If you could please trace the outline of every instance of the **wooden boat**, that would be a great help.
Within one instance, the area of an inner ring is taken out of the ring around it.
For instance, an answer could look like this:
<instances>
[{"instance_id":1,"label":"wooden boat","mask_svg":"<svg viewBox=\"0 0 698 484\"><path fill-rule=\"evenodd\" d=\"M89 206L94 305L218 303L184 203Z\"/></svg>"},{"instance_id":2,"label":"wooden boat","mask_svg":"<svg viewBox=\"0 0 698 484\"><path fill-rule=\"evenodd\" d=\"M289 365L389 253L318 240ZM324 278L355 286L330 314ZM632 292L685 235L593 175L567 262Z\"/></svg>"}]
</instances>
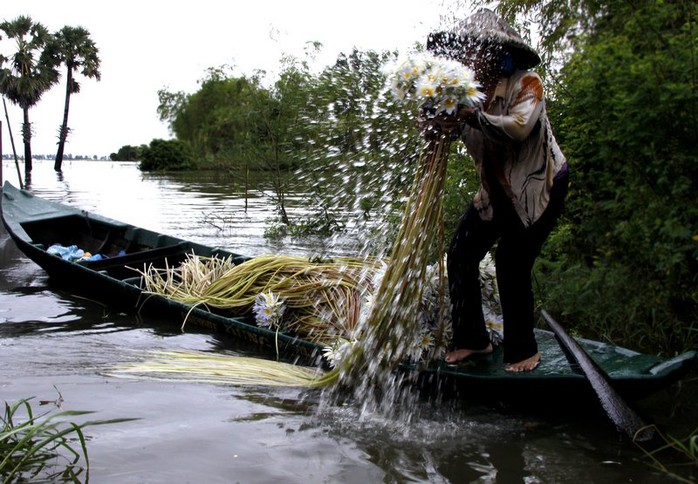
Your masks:
<instances>
[{"instance_id":1,"label":"wooden boat","mask_svg":"<svg viewBox=\"0 0 698 484\"><path fill-rule=\"evenodd\" d=\"M281 334L256 326L252 317L231 317L198 307L194 308L160 296L144 295L139 274L134 270L151 264L155 267L175 266L193 252L201 256L231 257L236 264L249 258L223 249L209 247L117 221L73 207L41 199L6 182L2 194L2 220L8 232L20 250L47 272L52 282L115 307L169 318L180 326L186 317L187 324L227 333L238 339L256 344L262 349L278 351L282 359L310 364L321 364L321 347L288 334ZM564 352L551 332L536 329L541 352L544 356L541 364L534 372L515 374L504 372L501 351L455 366L449 366L441 362L426 368L404 365L402 369L413 373L426 388L455 388L460 393L500 398L512 395L531 395L534 391L548 399L551 394L577 396L592 393L585 376ZM599 342L579 339L580 344L608 375L618 391L627 398L638 398L657 391L680 379L689 369L696 357L696 352L690 351L672 358L662 358ZM71 262L47 252L48 247L57 243L65 247L75 245L94 254L104 254L110 257L101 260Z\"/></svg>"}]
</instances>

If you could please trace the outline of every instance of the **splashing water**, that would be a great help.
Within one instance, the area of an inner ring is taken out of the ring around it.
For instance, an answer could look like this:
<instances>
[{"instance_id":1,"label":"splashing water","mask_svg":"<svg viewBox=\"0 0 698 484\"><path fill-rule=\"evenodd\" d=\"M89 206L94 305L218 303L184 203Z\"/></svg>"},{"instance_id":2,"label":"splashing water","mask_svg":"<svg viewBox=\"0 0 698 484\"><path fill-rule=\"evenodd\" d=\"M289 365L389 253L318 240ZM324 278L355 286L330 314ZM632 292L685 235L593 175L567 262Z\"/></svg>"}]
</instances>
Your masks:
<instances>
[{"instance_id":1,"label":"splashing water","mask_svg":"<svg viewBox=\"0 0 698 484\"><path fill-rule=\"evenodd\" d=\"M378 395L374 402L387 402L390 409L395 398L401 397L400 384L404 376L395 373L396 366L414 353L414 342L420 339L420 326L417 316L420 312L423 293L428 281L427 272L430 257L435 253L439 266L439 273L443 275L443 217L442 200L451 138L440 136L431 140L420 158L413 185L405 207L400 230L393 244L388 267L362 330L358 345L354 345L348 358L333 374L338 383L335 388L352 390L355 398L368 403L367 397ZM393 70L389 92L401 103L409 96L421 103L427 102L434 106L437 113L455 112L451 104L476 105L482 97L477 88L472 71L448 61L440 62L438 58L422 56L415 61L401 60ZM437 293L441 294L437 322L444 321L444 279L442 275Z\"/></svg>"},{"instance_id":2,"label":"splashing water","mask_svg":"<svg viewBox=\"0 0 698 484\"><path fill-rule=\"evenodd\" d=\"M312 156L318 157L298 177L313 187L311 199L325 218L336 212L348 210L354 216L343 225L359 242L355 250L366 259L390 255L390 262L380 280L380 286L371 304L364 300L360 306L359 325L325 352L335 369L318 379L315 373L308 377L308 385L329 385L323 393L329 403L348 397L360 402L365 412L392 413L413 394L405 384L413 376L394 371L402 361L424 357L428 360L440 355L450 334L443 264L443 210L441 205L450 140L444 138L432 140L427 147L416 129L414 120L400 99L394 100L382 64L395 59L386 55L381 58L356 54L352 61L330 73L338 85L346 85L345 97L326 103L329 109L321 131L327 135L324 143L315 143ZM338 132L337 125L341 125L339 113L346 116L348 110L365 121L344 132ZM395 209L403 210L402 224L396 235ZM407 181L413 179L409 197L405 197ZM267 304L259 301L257 310L261 315ZM431 332L425 330L425 321L432 324ZM480 96L474 93L471 101L476 103ZM289 383L297 386L303 378ZM426 293L430 303L424 304ZM384 87L375 90L377 83Z\"/></svg>"}]
</instances>

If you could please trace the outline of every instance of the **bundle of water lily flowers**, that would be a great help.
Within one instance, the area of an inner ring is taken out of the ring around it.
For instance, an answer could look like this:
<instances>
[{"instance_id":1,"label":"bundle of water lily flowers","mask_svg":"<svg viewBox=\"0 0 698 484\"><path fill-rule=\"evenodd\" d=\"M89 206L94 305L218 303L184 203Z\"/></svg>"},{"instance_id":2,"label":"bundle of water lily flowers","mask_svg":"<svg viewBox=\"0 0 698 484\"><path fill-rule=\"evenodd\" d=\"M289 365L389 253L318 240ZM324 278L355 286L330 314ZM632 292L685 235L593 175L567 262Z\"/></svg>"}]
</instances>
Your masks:
<instances>
[{"instance_id":1,"label":"bundle of water lily flowers","mask_svg":"<svg viewBox=\"0 0 698 484\"><path fill-rule=\"evenodd\" d=\"M235 265L230 258L206 257L190 254L180 265L163 269L151 266L140 272L143 277L146 292L161 295L189 305L228 310L233 314L244 315L252 313L257 326L270 330L294 335L326 347L325 354L330 366L336 366L349 346L359 342L362 325L375 300L374 293L381 283L386 263L375 259L352 259L346 258L329 261L312 261L302 257L266 255ZM434 265L416 318L420 321L419 336L412 342L411 361L420 361L428 355L428 349L442 353L449 342L450 327L438 328L437 286L439 282Z\"/></svg>"},{"instance_id":2,"label":"bundle of water lily flowers","mask_svg":"<svg viewBox=\"0 0 698 484\"><path fill-rule=\"evenodd\" d=\"M389 66L386 72L390 80L390 91L395 100L402 101L415 101L421 105L425 105L433 109L434 114L455 114L460 107L477 105L484 99L484 95L479 89L480 85L475 79L473 71L462 64L456 61L424 53L415 55L405 59L401 59Z\"/></svg>"},{"instance_id":3,"label":"bundle of water lily flowers","mask_svg":"<svg viewBox=\"0 0 698 484\"><path fill-rule=\"evenodd\" d=\"M170 379L240 384L324 386L337 380L340 370L348 371L355 353L363 345L366 321L376 302L375 293L382 282L386 269L385 261L368 258L346 258L328 261L314 261L301 257L274 255L263 255L236 265L229 258L205 257L190 254L179 266L160 268L149 266L141 271L146 293L157 294L190 305L228 311L233 314L245 315L252 314L258 327L297 336L325 347L323 355L333 370L323 375L312 369L298 367L278 362L238 357L226 357L198 352L156 352L153 361L129 366L116 371L114 375L153 374ZM450 340L450 321L436 319L439 313L435 297L439 283L436 271L432 267L428 290L418 307L419 331L407 345L410 349L407 359L416 362L444 352Z\"/></svg>"},{"instance_id":4,"label":"bundle of water lily flowers","mask_svg":"<svg viewBox=\"0 0 698 484\"><path fill-rule=\"evenodd\" d=\"M368 387L382 386L391 379L395 368L402 362L415 356L415 341L421 341L421 351L431 346L430 335L424 332L418 317L428 281L433 278L427 270L435 252L437 263L437 314L438 341L447 338L447 317L445 276L443 265L443 214L442 199L451 139L447 136L432 137L421 155L400 227L384 276L374 296L375 300L363 326L360 340L355 344L343 344L338 349L341 355L341 364L325 377L325 381L339 381L342 385L363 390ZM454 115L461 106L475 106L483 100L472 70L454 61L426 54L421 54L397 62L386 71L391 93L397 102L413 101L435 114ZM435 344L427 359L433 358L438 352Z\"/></svg>"}]
</instances>

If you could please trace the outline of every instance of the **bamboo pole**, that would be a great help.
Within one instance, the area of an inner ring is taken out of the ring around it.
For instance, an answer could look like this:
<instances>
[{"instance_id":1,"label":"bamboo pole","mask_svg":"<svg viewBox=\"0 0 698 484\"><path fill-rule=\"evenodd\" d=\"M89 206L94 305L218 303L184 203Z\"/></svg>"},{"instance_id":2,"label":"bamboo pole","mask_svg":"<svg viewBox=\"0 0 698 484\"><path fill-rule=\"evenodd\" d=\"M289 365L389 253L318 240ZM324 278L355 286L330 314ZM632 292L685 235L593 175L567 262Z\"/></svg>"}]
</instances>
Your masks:
<instances>
[{"instance_id":1,"label":"bamboo pole","mask_svg":"<svg viewBox=\"0 0 698 484\"><path fill-rule=\"evenodd\" d=\"M8 126L8 131L10 139L14 157L16 167L17 171L20 189L24 188L23 180L22 178L15 146L13 137L7 108L5 99L3 96L3 104Z\"/></svg>"}]
</instances>

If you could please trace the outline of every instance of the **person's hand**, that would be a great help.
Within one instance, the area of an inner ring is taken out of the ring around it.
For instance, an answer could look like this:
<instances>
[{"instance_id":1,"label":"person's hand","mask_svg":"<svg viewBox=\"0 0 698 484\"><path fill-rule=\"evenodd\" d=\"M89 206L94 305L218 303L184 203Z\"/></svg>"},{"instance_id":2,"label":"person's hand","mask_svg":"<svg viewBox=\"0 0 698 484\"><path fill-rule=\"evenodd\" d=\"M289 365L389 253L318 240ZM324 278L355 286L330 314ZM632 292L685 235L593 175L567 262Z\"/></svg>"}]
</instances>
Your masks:
<instances>
[{"instance_id":1,"label":"person's hand","mask_svg":"<svg viewBox=\"0 0 698 484\"><path fill-rule=\"evenodd\" d=\"M419 130L425 138L429 140L436 139L443 136L452 139L459 139L463 123L471 124L477 116L476 108L462 108L454 114L447 114L443 113L436 115L421 109L417 120Z\"/></svg>"},{"instance_id":2,"label":"person's hand","mask_svg":"<svg viewBox=\"0 0 698 484\"><path fill-rule=\"evenodd\" d=\"M459 110L456 115L460 123L466 123L474 127L478 126L477 125L477 121L479 109L475 107L464 107Z\"/></svg>"},{"instance_id":3,"label":"person's hand","mask_svg":"<svg viewBox=\"0 0 698 484\"><path fill-rule=\"evenodd\" d=\"M448 115L442 114L436 115L420 110L417 122L420 133L428 140L437 139L443 137L447 137L453 139L458 139L460 132L460 123L455 115Z\"/></svg>"}]
</instances>

